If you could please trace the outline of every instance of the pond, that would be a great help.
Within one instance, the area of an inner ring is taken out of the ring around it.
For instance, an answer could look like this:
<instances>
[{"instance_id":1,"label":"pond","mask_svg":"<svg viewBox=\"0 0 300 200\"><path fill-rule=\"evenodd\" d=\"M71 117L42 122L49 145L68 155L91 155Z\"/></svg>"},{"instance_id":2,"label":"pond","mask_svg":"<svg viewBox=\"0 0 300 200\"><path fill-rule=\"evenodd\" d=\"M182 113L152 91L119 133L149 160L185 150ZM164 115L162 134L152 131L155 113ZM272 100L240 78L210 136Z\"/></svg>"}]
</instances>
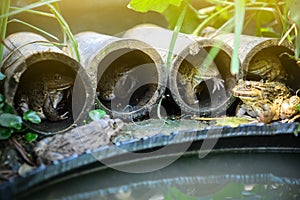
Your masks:
<instances>
[{"instance_id":1,"label":"pond","mask_svg":"<svg viewBox=\"0 0 300 200\"><path fill-rule=\"evenodd\" d=\"M26 176L15 179L0 188L1 197L9 197L14 194L16 199L88 199L167 200L175 199L179 200L238 199L300 199L300 175L299 171L300 157L299 151L300 147L299 138L294 136L294 131L298 129L299 124L295 123L294 129L290 131L288 125L280 125L276 124L269 131L268 126L257 127L253 125L240 130L228 129L223 135L228 135L216 143L216 149L201 159L198 150L203 138L191 138L187 133L181 136L182 141L172 146L171 152L166 152L159 155L144 157L142 153L137 160L122 154L114 154L111 165L107 166L93 157L94 153L70 158L60 162L52 163L49 167L41 166ZM126 6L129 0L116 0L112 1L86 0L83 5L80 0L61 0L60 7L63 15L68 22L74 34L84 31L94 31L105 34L118 35L138 24L145 23L153 23L167 28L167 22L162 16L154 12L140 13L129 10ZM41 28L63 39L59 25L54 19L41 17L36 21L36 16L27 13L18 15L18 18ZM167 142L163 139L157 140L142 136L142 140L121 143L121 146L130 147L132 151L141 153L153 151L162 148ZM32 29L16 23L9 23L7 34L21 31L32 31ZM189 139L191 146L187 146L187 150L181 157L176 149ZM12 0L12 5L20 7L33 0ZM175 161L164 167L156 167L170 159ZM201 133L205 139L206 132ZM287 131L288 135L280 136ZM264 132L268 129L268 134ZM172 130L175 134L177 130Z\"/></svg>"},{"instance_id":2,"label":"pond","mask_svg":"<svg viewBox=\"0 0 300 200\"><path fill-rule=\"evenodd\" d=\"M187 154L165 168L153 172L145 173L129 173L116 170L109 168L103 168L100 164L96 165L90 170L82 171L78 170L76 174L72 174L67 178L56 179L49 182L45 185L38 186L20 198L41 199L107 199L111 200L116 199L156 200L171 199L185 199L189 200L196 199L202 200L207 199L273 199L285 199L287 200L300 198L300 172L299 174L300 155L291 153L253 153L241 152L213 153L201 160L195 152ZM156 158L146 161L134 162L127 165L128 169L137 165L142 168L157 162L162 162L163 158Z\"/></svg>"}]
</instances>

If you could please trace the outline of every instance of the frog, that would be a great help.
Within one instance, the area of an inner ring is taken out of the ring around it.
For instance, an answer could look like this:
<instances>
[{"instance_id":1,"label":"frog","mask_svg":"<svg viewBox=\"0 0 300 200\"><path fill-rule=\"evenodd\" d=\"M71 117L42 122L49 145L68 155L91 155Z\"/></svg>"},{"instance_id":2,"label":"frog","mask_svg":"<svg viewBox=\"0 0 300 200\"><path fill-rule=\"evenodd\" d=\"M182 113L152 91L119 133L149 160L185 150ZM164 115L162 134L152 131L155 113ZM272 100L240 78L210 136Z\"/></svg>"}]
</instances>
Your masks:
<instances>
[{"instance_id":1,"label":"frog","mask_svg":"<svg viewBox=\"0 0 300 200\"><path fill-rule=\"evenodd\" d=\"M214 93L222 88L224 88L224 81L220 76L219 70L218 69L215 63L213 62L206 68L201 65L197 65L195 66L188 62L189 61L184 60L181 64L178 71L178 77L179 83L183 86L184 90L184 99L187 104L192 105L199 103L199 102L196 97L196 93L201 93L201 87L197 87L204 81L206 81L212 79L213 83L213 88L212 93Z\"/></svg>"},{"instance_id":2,"label":"frog","mask_svg":"<svg viewBox=\"0 0 300 200\"><path fill-rule=\"evenodd\" d=\"M22 114L29 110L33 110L39 115L42 120L48 119L50 121L59 121L64 120L68 118L68 111L60 115L58 112L60 103L65 99L69 97L71 93L71 89L74 81L71 77L57 73L52 74L42 74L38 79L31 82L21 90L18 101L18 109Z\"/></svg>"},{"instance_id":3,"label":"frog","mask_svg":"<svg viewBox=\"0 0 300 200\"><path fill-rule=\"evenodd\" d=\"M34 150L38 158L39 162L44 163L48 163L70 157L74 155L79 155L83 154L88 151L93 151L102 146L109 145L113 145L112 138L117 136L126 124L119 118L112 119L109 115L104 115L101 119L92 121L92 122L74 128L66 132L61 134L57 134L43 139L38 142L34 148Z\"/></svg>"},{"instance_id":4,"label":"frog","mask_svg":"<svg viewBox=\"0 0 300 200\"><path fill-rule=\"evenodd\" d=\"M116 85L119 81L124 83L127 82L127 84L131 84L128 89L132 89L135 85L136 84L135 79L131 80L132 79L128 80L127 78L130 70L130 68L127 64L121 64L115 67L111 66L110 66L105 70L98 83L97 91L97 95L100 100L107 101L111 101L115 99L117 95L115 94L114 90L116 86Z\"/></svg>"},{"instance_id":5,"label":"frog","mask_svg":"<svg viewBox=\"0 0 300 200\"><path fill-rule=\"evenodd\" d=\"M125 65L121 65L117 70L112 72L109 68L108 71L110 73L105 73L100 80L98 86L98 91L97 95L101 101L110 102L119 109L119 106L122 111L128 110L137 109L147 104L157 89L157 84L147 84L143 85L143 93L140 92L141 84L141 80L139 80L139 72L140 68L130 68ZM131 107L127 105L131 101L131 97L136 97L136 91L138 94L137 98L134 98L132 103L138 106Z\"/></svg>"},{"instance_id":6,"label":"frog","mask_svg":"<svg viewBox=\"0 0 300 200\"><path fill-rule=\"evenodd\" d=\"M247 74L248 79L254 80L255 81L259 80L272 81L285 82L287 79L287 74L279 58L276 54L266 51L262 51L258 53L252 58L248 67Z\"/></svg>"},{"instance_id":7,"label":"frog","mask_svg":"<svg viewBox=\"0 0 300 200\"><path fill-rule=\"evenodd\" d=\"M292 95L288 87L284 83L275 81L250 81L240 79L237 84L232 90L233 96L237 97L243 102L237 107L236 114L239 117L243 116L246 114L256 118L259 122L268 123L272 121L279 120L287 120L298 113L297 109L295 109L295 106L300 103L300 98L296 95Z\"/></svg>"}]
</instances>

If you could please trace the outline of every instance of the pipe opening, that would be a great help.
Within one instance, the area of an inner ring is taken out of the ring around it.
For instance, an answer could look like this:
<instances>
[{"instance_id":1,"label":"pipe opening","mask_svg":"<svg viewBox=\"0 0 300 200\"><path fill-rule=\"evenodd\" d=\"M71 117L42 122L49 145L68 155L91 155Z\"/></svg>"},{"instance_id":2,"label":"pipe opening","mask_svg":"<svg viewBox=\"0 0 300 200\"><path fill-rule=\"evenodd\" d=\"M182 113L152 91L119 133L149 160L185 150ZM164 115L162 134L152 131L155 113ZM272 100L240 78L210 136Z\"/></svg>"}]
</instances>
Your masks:
<instances>
[{"instance_id":1,"label":"pipe opening","mask_svg":"<svg viewBox=\"0 0 300 200\"><path fill-rule=\"evenodd\" d=\"M157 100L158 97L155 92L160 88L158 77L159 76L156 64L150 56L140 50L135 50L124 48L110 53L102 60L98 67L98 75L99 81L97 85L97 97L104 108L111 112L119 112L125 114L129 114L136 111L149 104L153 105Z\"/></svg>"},{"instance_id":2,"label":"pipe opening","mask_svg":"<svg viewBox=\"0 0 300 200\"><path fill-rule=\"evenodd\" d=\"M273 47L268 47L261 50L256 53L251 59L249 63L248 70L246 76L246 80L252 80L257 81L264 80L275 81L286 82L288 86L295 90L300 89L300 82L298 76L300 73L300 69L296 61L289 57L294 56L294 52L290 49L284 46L271 46Z\"/></svg>"},{"instance_id":3,"label":"pipe opening","mask_svg":"<svg viewBox=\"0 0 300 200\"><path fill-rule=\"evenodd\" d=\"M31 127L37 131L45 132L45 130L49 132L55 132L60 131L70 126L74 121L72 113L72 89L76 75L76 71L66 64L55 60L42 60L44 61L39 61L27 66L26 71L21 75L14 100L14 108L21 116L28 109L36 111L43 121L39 124L30 124ZM84 102L78 102L78 106L84 107ZM81 92L82 97L81 99L85 100L85 92ZM83 87L83 83L79 85Z\"/></svg>"},{"instance_id":4,"label":"pipe opening","mask_svg":"<svg viewBox=\"0 0 300 200\"><path fill-rule=\"evenodd\" d=\"M186 106L190 109L196 112L201 112L211 110L218 107L223 104L229 99L231 95L230 91L234 86L236 79L236 77L230 73L230 57L227 53L220 49L220 50L216 57L211 61L206 62L205 60L209 60L208 53L211 49L211 47L205 47L201 50L195 55L188 54L181 63L178 69L177 78L177 86L179 94Z\"/></svg>"}]
</instances>

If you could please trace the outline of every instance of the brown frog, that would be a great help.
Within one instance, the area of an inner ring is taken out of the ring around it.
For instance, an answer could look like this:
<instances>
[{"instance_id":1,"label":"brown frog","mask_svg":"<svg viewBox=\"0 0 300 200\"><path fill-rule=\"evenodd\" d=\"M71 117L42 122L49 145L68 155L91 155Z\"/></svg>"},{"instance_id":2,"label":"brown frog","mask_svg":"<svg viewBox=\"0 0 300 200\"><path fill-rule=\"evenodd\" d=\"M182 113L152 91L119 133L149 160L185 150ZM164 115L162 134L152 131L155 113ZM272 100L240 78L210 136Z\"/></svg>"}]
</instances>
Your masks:
<instances>
[{"instance_id":1,"label":"brown frog","mask_svg":"<svg viewBox=\"0 0 300 200\"><path fill-rule=\"evenodd\" d=\"M129 79L127 78L129 73L130 67L124 64L125 65L120 65L117 67L109 67L103 74L99 81L97 89L97 94L100 99L106 101L110 101L114 99L115 99L116 95L114 92L115 87L118 82L126 83L128 85L129 89L132 89L136 83L134 79Z\"/></svg>"},{"instance_id":2,"label":"brown frog","mask_svg":"<svg viewBox=\"0 0 300 200\"><path fill-rule=\"evenodd\" d=\"M261 79L269 81L286 81L287 77L287 75L281 62L277 55L270 52L262 51L253 57L253 58L250 62L247 72L247 79L256 80L261 80Z\"/></svg>"},{"instance_id":3,"label":"brown frog","mask_svg":"<svg viewBox=\"0 0 300 200\"><path fill-rule=\"evenodd\" d=\"M214 83L214 86L212 92L213 93L217 90L219 90L224 87L224 80L220 78L220 74L218 69L214 62L208 67L206 68L200 65L196 66L194 66L188 62L184 60L179 68L178 73L178 79L180 83L184 88L185 101L190 105L196 104L199 102L198 101L195 95L201 92L201 88L197 87L200 83L207 80L212 79Z\"/></svg>"},{"instance_id":4,"label":"brown frog","mask_svg":"<svg viewBox=\"0 0 300 200\"><path fill-rule=\"evenodd\" d=\"M282 119L283 120L287 119L293 116L299 112L295 108L296 105L300 103L300 98L297 96L292 96L288 88L283 83L279 82L267 82L249 81L239 80L238 84L232 89L232 94L242 100L242 104L238 106L236 114L238 116L242 116L247 113L250 116L258 118L259 121L266 123L268 123L274 120Z\"/></svg>"},{"instance_id":5,"label":"brown frog","mask_svg":"<svg viewBox=\"0 0 300 200\"><path fill-rule=\"evenodd\" d=\"M53 74L42 74L40 79L30 82L20 93L18 101L18 110L23 113L30 109L34 111L43 119L47 119L51 121L58 121L66 119L68 111L61 115L58 112L58 107L60 103L61 103L63 99L68 98L71 93L71 88L74 82L72 78L58 73Z\"/></svg>"},{"instance_id":6,"label":"brown frog","mask_svg":"<svg viewBox=\"0 0 300 200\"><path fill-rule=\"evenodd\" d=\"M73 155L80 155L89 150L94 150L102 146L106 145L111 144L111 139L119 133L124 126L124 122L120 119L112 119L107 115L101 119L90 123L86 125L80 126L69 131L63 134L58 134L51 137L48 137L38 142L34 150L39 158L44 162L48 163L52 161L58 160L69 157Z\"/></svg>"}]
</instances>

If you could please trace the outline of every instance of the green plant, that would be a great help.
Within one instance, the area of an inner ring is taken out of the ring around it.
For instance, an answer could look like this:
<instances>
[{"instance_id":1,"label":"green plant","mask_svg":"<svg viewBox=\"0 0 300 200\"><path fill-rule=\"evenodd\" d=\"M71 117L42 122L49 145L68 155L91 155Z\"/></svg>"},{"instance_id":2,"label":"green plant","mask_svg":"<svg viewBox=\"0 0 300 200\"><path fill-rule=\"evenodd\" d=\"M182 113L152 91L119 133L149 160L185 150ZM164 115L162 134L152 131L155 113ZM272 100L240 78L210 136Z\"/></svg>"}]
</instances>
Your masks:
<instances>
[{"instance_id":1,"label":"green plant","mask_svg":"<svg viewBox=\"0 0 300 200\"><path fill-rule=\"evenodd\" d=\"M0 41L5 38L6 32L7 22L8 18L7 16L5 17L1 17L0 20ZM0 1L0 16L4 15L4 14L8 13L10 2L10 0L4 0ZM1 67L2 60L3 48L3 44L0 42L0 65Z\"/></svg>"},{"instance_id":2,"label":"green plant","mask_svg":"<svg viewBox=\"0 0 300 200\"><path fill-rule=\"evenodd\" d=\"M2 57L3 51L4 39L6 35L6 28L8 23L20 23L33 29L53 39L54 40L59 41L57 37L33 25L15 18L8 19L22 12L26 12L40 16L44 16L53 18L57 19L57 20L61 27L64 35L64 39L63 43L65 44L67 39L71 40L70 41L70 52L75 54L78 61L80 61L80 58L78 49L78 45L67 23L59 12L59 8L57 2L61 0L41 0L37 2L27 5L21 8L17 7L10 6L10 0L2 0L0 3L0 67L2 67ZM12 133L17 132L21 132L29 128L24 122L29 122L37 124L41 122L40 117L36 113L32 111L26 111L22 117L14 114L14 109L10 105L5 102L4 96L0 92L0 139L5 139L9 138ZM30 141L35 141L38 135L31 133L27 133L25 136L25 140ZM47 6L51 13L34 10L42 6ZM4 80L5 75L0 72L0 80ZM57 45L65 46L67 46L59 44Z\"/></svg>"},{"instance_id":3,"label":"green plant","mask_svg":"<svg viewBox=\"0 0 300 200\"><path fill-rule=\"evenodd\" d=\"M33 29L57 41L58 41L58 38L50 33L28 23L24 21L14 18L8 20L8 18L12 17L19 13L26 12L40 16L44 16L53 18L57 19L57 20L61 27L64 37L63 46L67 46L65 45L68 38L70 42L70 46L69 44L71 54L75 54L76 59L80 62L80 56L79 54L77 41L75 39L68 24L64 19L60 13L58 4L56 3L61 0L41 0L37 2L27 5L21 8L17 7L10 6L10 0L4 0L0 2L0 38L0 66L3 60L1 60L3 52L3 41L5 37L6 33L6 28L8 23L20 23ZM38 8L46 5L51 13L34 10L34 9Z\"/></svg>"},{"instance_id":4,"label":"green plant","mask_svg":"<svg viewBox=\"0 0 300 200\"><path fill-rule=\"evenodd\" d=\"M237 50L239 45L239 38L240 34L244 33L257 36L280 37L283 39L287 39L295 44L295 60L299 60L300 48L300 35L298 34L300 30L300 15L299 11L300 7L300 1L298 0L241 0L237 1L231 0L198 0L198 2L206 2L206 6L202 8L198 9L188 0L131 0L128 7L136 11L141 12L155 11L160 13L165 17L168 22L170 29L174 29L179 19L183 8L187 6L186 14L181 26L180 31L186 33L192 34L197 36L200 35L203 29L209 26L216 28L218 32L221 31L230 32L234 30L235 35L234 44L234 50L231 65L231 72L235 75L239 70Z\"/></svg>"},{"instance_id":5,"label":"green plant","mask_svg":"<svg viewBox=\"0 0 300 200\"><path fill-rule=\"evenodd\" d=\"M19 116L14 113L14 109L7 103L6 102L4 97L0 92L0 139L8 139L11 135L12 133L17 132L23 132L28 129L28 125L24 124L24 121L29 122L36 124L39 124L41 121L40 117L35 112L30 110L25 112L22 117ZM31 139L35 136L31 135Z\"/></svg>"},{"instance_id":6,"label":"green plant","mask_svg":"<svg viewBox=\"0 0 300 200\"><path fill-rule=\"evenodd\" d=\"M102 119L106 114L106 112L104 110L100 109L95 109L97 110L93 110L89 111L89 120L96 121Z\"/></svg>"}]
</instances>

